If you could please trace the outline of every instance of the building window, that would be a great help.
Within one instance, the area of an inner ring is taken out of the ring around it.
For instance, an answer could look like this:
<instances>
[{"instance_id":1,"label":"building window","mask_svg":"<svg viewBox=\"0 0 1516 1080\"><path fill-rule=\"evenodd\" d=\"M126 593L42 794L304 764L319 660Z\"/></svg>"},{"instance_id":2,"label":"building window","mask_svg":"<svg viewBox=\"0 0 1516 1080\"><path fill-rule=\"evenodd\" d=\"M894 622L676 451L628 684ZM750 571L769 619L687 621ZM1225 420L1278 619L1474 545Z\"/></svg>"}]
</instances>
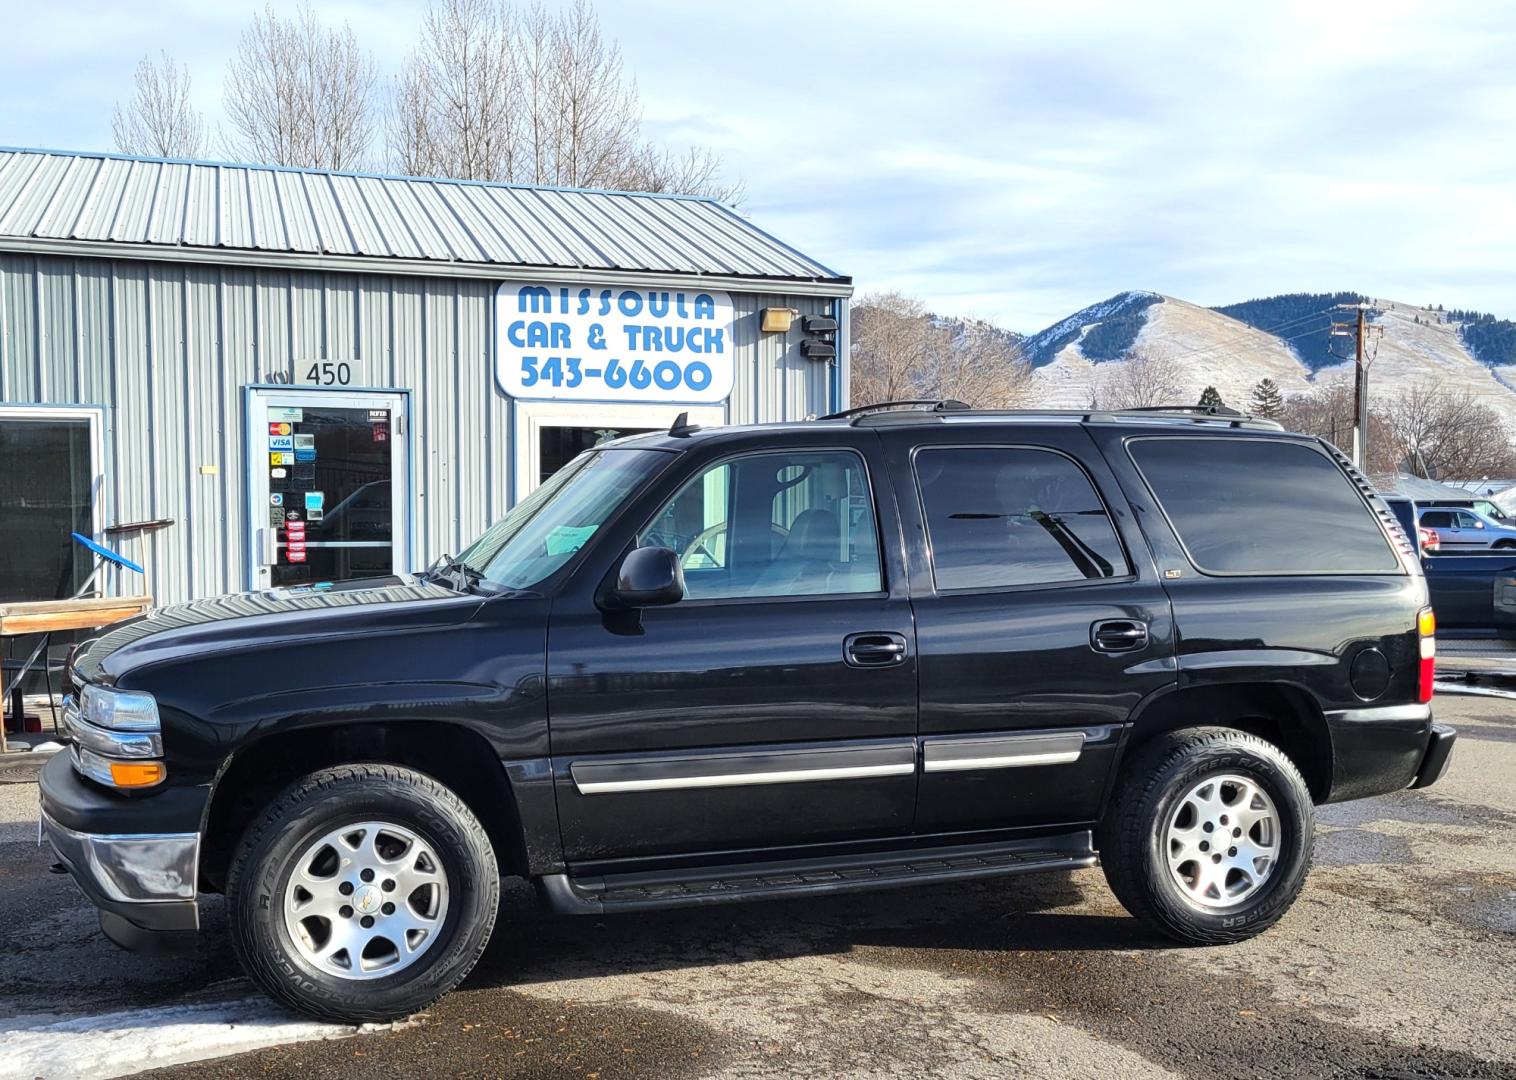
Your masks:
<instances>
[{"instance_id":1,"label":"building window","mask_svg":"<svg viewBox=\"0 0 1516 1080\"><path fill-rule=\"evenodd\" d=\"M91 535L96 532L96 501L101 474L98 412L82 409L0 408L0 550L7 554L0 562L0 602L51 600L73 596L92 570L90 554L72 541L71 532Z\"/></svg>"}]
</instances>

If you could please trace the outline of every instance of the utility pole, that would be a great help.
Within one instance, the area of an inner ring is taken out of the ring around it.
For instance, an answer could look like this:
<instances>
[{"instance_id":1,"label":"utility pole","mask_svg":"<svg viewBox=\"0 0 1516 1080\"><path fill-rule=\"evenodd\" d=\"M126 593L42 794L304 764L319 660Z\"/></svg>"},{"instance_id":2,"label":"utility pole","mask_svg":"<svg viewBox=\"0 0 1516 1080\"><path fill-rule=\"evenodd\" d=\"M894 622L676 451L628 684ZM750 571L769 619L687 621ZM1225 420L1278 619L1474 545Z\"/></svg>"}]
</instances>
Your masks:
<instances>
[{"instance_id":1,"label":"utility pole","mask_svg":"<svg viewBox=\"0 0 1516 1080\"><path fill-rule=\"evenodd\" d=\"M1368 423L1369 419L1368 396L1368 370L1370 362L1366 357L1366 339L1370 328L1367 324L1367 313L1369 306L1365 301L1354 305L1338 305L1346 309L1356 308L1356 319L1352 322L1334 322L1331 327L1331 336L1338 337L1354 336L1355 340L1355 362L1352 459L1355 466L1363 470L1368 456Z\"/></svg>"}]
</instances>

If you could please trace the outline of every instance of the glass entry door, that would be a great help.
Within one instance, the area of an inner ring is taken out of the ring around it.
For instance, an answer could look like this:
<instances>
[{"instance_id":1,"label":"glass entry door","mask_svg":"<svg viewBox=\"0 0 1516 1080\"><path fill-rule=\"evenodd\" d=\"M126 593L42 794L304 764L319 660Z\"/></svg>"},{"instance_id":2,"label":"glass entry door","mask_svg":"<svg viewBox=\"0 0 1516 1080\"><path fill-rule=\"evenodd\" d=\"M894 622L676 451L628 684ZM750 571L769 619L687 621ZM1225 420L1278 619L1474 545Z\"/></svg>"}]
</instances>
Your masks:
<instances>
[{"instance_id":1,"label":"glass entry door","mask_svg":"<svg viewBox=\"0 0 1516 1080\"><path fill-rule=\"evenodd\" d=\"M410 570L407 543L410 498L405 395L397 393L282 390L250 390L248 445L252 588L280 587L383 576Z\"/></svg>"}]
</instances>

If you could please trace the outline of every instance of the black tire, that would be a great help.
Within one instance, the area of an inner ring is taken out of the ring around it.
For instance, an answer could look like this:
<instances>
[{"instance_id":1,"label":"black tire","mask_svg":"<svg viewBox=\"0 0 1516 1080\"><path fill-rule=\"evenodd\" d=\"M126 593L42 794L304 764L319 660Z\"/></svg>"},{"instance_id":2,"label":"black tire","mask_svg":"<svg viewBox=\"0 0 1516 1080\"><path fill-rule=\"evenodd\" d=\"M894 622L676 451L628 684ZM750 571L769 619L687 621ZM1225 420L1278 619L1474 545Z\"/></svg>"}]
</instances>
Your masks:
<instances>
[{"instance_id":1,"label":"black tire","mask_svg":"<svg viewBox=\"0 0 1516 1080\"><path fill-rule=\"evenodd\" d=\"M426 1007L455 987L471 970L488 943L496 917L501 885L495 856L483 825L455 793L428 775L406 768L381 764L355 764L326 769L302 778L278 795L249 826L232 858L226 888L229 930L233 947L245 970L271 997L314 1018L347 1023L380 1022L400 1018ZM285 891L299 855L320 836L344 825L369 820L388 821L412 830L435 850L447 876L448 904L435 940L408 968L389 976L359 982L323 971L301 956L283 917Z\"/></svg>"},{"instance_id":2,"label":"black tire","mask_svg":"<svg viewBox=\"0 0 1516 1080\"><path fill-rule=\"evenodd\" d=\"M1113 892L1129 913L1165 936L1187 944L1225 944L1252 938L1279 920L1300 894L1312 861L1314 809L1309 790L1295 766L1278 747L1253 735L1227 727L1189 728L1161 735L1142 746L1124 769L1115 797L1097 831L1097 843L1105 876ZM1221 910L1204 907L1188 895L1170 872L1166 850L1168 825L1185 795L1209 776L1237 774L1258 784L1273 802L1280 823L1279 854L1271 872L1251 896Z\"/></svg>"}]
</instances>

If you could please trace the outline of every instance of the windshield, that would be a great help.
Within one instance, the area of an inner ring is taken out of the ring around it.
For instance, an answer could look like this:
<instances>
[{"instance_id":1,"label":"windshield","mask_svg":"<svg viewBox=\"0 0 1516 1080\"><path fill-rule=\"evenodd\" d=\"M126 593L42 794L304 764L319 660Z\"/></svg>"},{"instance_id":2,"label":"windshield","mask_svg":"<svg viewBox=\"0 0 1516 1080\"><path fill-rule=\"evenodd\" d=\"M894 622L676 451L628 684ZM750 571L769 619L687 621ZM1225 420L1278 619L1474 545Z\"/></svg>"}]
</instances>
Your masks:
<instances>
[{"instance_id":1,"label":"windshield","mask_svg":"<svg viewBox=\"0 0 1516 1080\"><path fill-rule=\"evenodd\" d=\"M653 450L613 449L582 453L548 479L461 554L457 562L499 586L510 589L529 589L542 583L584 546L635 489L652 477L670 456Z\"/></svg>"}]
</instances>

